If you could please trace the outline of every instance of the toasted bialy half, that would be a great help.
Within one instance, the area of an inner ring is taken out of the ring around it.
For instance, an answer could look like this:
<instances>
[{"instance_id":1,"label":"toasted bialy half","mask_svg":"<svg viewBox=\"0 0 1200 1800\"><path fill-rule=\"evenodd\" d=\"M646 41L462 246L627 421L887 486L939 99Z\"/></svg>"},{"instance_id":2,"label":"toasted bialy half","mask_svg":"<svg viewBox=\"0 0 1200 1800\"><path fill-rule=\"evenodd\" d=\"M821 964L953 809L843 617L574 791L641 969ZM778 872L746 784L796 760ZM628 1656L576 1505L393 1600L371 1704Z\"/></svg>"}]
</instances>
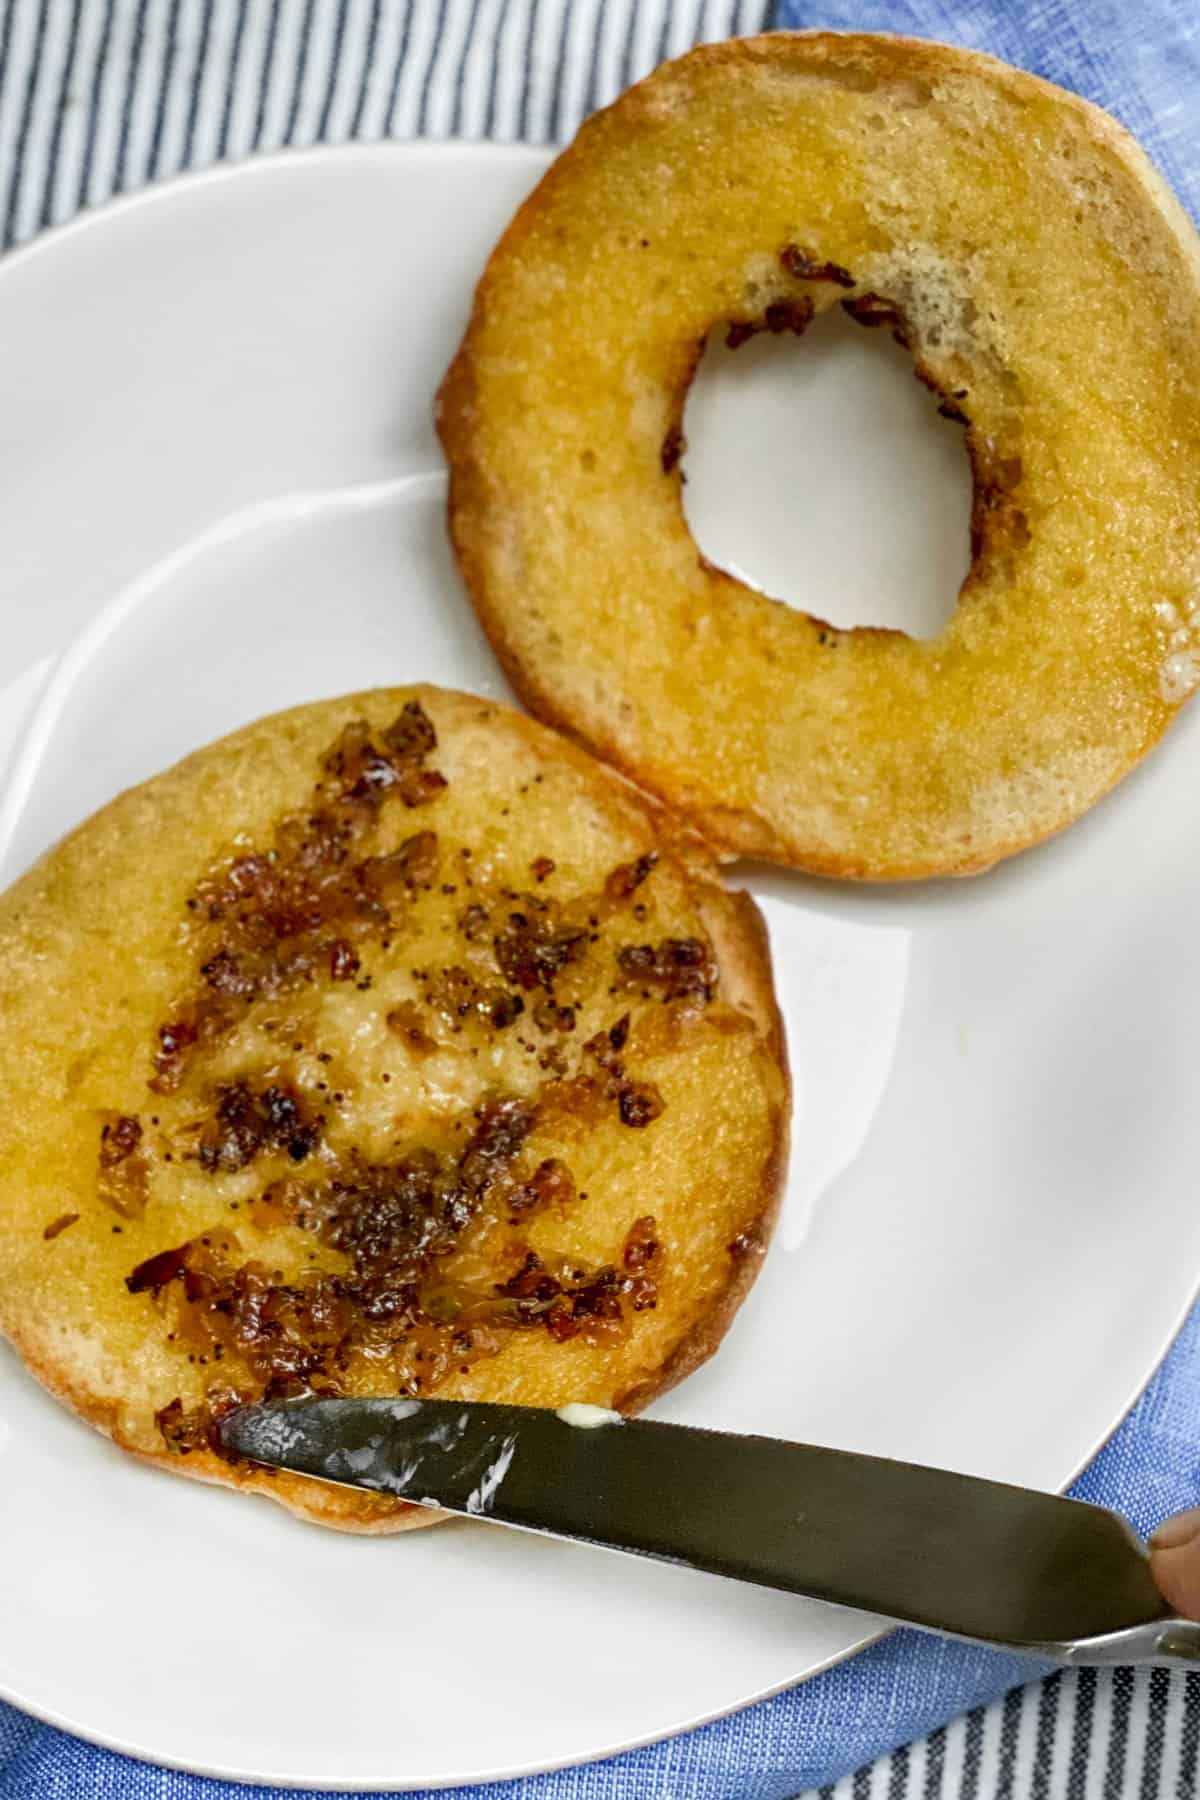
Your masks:
<instances>
[{"instance_id":1,"label":"toasted bialy half","mask_svg":"<svg viewBox=\"0 0 1200 1800\"><path fill-rule=\"evenodd\" d=\"M713 1352L760 1265L781 1188L788 1129L788 1081L765 935L753 902L718 885L707 852L621 780L549 731L500 704L416 686L309 705L250 725L116 800L48 854L0 899L0 1325L44 1385L127 1449L182 1473L269 1495L319 1524L388 1532L432 1517L404 1503L238 1463L220 1449L219 1419L240 1401L302 1393L431 1395L552 1406L581 1401L635 1411Z\"/></svg>"},{"instance_id":2,"label":"toasted bialy half","mask_svg":"<svg viewBox=\"0 0 1200 1800\"><path fill-rule=\"evenodd\" d=\"M1069 824L1117 782L1158 739L1200 678L1200 252L1192 226L1134 141L1107 115L1073 95L980 54L891 36L782 34L701 47L656 72L586 124L519 210L483 272L466 336L441 390L438 421L450 469L450 529L461 570L483 624L522 700L689 816L720 847L835 876L888 879L977 871ZM813 316L840 304L860 323L893 330L964 435L974 474L973 559L955 615L937 640L917 642L895 630L831 628L825 594L795 583L804 611L780 604L704 560L691 536L681 502L683 402L709 332L735 345L758 330L802 332Z\"/></svg>"}]
</instances>

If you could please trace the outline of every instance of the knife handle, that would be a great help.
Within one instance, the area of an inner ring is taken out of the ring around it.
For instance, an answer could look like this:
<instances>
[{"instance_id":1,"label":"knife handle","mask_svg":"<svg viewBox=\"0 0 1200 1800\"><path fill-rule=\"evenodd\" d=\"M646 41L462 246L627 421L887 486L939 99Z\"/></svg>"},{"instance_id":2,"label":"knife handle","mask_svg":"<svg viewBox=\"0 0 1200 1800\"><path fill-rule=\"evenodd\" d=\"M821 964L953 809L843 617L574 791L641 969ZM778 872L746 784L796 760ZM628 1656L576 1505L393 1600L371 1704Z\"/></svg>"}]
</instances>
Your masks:
<instances>
[{"instance_id":1,"label":"knife handle","mask_svg":"<svg viewBox=\"0 0 1200 1800\"><path fill-rule=\"evenodd\" d=\"M1167 1617L1146 1622L1106 1636L1062 1647L1059 1659L1070 1664L1098 1666L1128 1664L1194 1670L1200 1669L1200 1623L1180 1618Z\"/></svg>"}]
</instances>

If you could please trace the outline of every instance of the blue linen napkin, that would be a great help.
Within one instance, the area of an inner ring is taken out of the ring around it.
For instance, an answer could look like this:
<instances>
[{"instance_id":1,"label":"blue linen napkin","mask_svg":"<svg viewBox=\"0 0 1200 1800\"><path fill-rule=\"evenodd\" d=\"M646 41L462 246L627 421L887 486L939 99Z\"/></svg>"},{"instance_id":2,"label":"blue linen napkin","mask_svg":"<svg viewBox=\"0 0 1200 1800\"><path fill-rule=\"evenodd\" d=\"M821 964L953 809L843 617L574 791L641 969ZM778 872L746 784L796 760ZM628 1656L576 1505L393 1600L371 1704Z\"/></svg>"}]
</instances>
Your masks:
<instances>
[{"instance_id":1,"label":"blue linen napkin","mask_svg":"<svg viewBox=\"0 0 1200 1800\"><path fill-rule=\"evenodd\" d=\"M603 1763L526 1780L461 1790L466 1800L619 1800L623 1796L658 1796L662 1800L782 1800L822 1785L1038 1673L1027 1661L900 1631L853 1659L783 1695L679 1739ZM798 0L779 0L773 21L780 26L891 30L985 49L1097 100L1134 130L1195 216L1200 215L1200 17L1192 0L1158 0L1133 8L1108 0L1042 0L1025 6L998 0L847 0L831 0L819 12ZM1115 1507L1144 1535L1169 1513L1200 1498L1200 1307L1195 1309L1143 1397L1071 1491L1078 1497ZM80 1742L0 1704L0 1800L256 1800L285 1800L284 1791L213 1782L138 1763Z\"/></svg>"}]
</instances>

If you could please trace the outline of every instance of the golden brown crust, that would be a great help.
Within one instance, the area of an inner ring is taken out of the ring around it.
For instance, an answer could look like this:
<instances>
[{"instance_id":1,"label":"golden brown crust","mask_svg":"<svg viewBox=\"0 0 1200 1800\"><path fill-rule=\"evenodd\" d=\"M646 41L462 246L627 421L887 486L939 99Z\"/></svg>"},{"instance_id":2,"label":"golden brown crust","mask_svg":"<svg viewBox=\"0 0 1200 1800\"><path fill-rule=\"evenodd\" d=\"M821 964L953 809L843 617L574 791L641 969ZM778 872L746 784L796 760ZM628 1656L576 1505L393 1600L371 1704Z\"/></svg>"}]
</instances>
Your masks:
<instances>
[{"instance_id":1,"label":"golden brown crust","mask_svg":"<svg viewBox=\"0 0 1200 1800\"><path fill-rule=\"evenodd\" d=\"M1091 104L984 55L895 37L803 32L704 46L657 72L587 124L519 210L482 274L469 327L439 395L438 424L450 468L449 528L466 586L506 673L525 704L689 817L720 848L842 877L888 880L975 872L1062 829L1110 790L1157 741L1200 674L1200 249L1188 219L1129 134ZM954 622L936 643L912 644L900 634L828 631L817 615L784 610L703 561L687 530L672 455L697 344L711 325L739 314L750 269L761 302L836 304L845 288L793 280L773 262L806 232L816 253L856 274L852 305L869 289L899 302L917 364L932 383L963 398L977 483L977 554Z\"/></svg>"},{"instance_id":2,"label":"golden brown crust","mask_svg":"<svg viewBox=\"0 0 1200 1800\"><path fill-rule=\"evenodd\" d=\"M0 1330L35 1378L54 1397L137 1460L209 1486L232 1487L266 1496L303 1520L358 1535L387 1535L440 1523L447 1515L421 1507L389 1502L372 1516L372 1496L330 1484L312 1482L284 1471L243 1472L210 1454L194 1455L185 1461L159 1450L149 1452L121 1436L113 1403L99 1400L87 1387L71 1379L61 1365L46 1355L41 1338L19 1311L4 1309Z\"/></svg>"},{"instance_id":3,"label":"golden brown crust","mask_svg":"<svg viewBox=\"0 0 1200 1800\"><path fill-rule=\"evenodd\" d=\"M686 1378L715 1353L753 1285L776 1224L784 1190L789 1156L792 1092L783 1023L774 990L766 925L754 900L744 891L727 892L713 884L704 901L702 909L723 968L735 973L739 1003L755 1017L785 1078L782 1092L773 1109L773 1144L761 1177L761 1210L746 1222L742 1252L730 1262L726 1289L654 1376L619 1394L613 1405L626 1414L636 1414Z\"/></svg>"},{"instance_id":4,"label":"golden brown crust","mask_svg":"<svg viewBox=\"0 0 1200 1800\"><path fill-rule=\"evenodd\" d=\"M435 1392L556 1404L571 1398L639 1406L714 1350L752 1278L757 1258L725 1256L720 1235L763 1232L777 1205L787 1131L786 1063L764 932L752 901L720 890L711 854L690 829L543 727L491 702L421 686L322 703L259 722L119 799L57 847L0 899L0 1077L8 1099L0 1173L0 1328L47 1389L129 1452L195 1479L261 1493L309 1520L347 1530L382 1534L434 1522L439 1515L371 1495L227 1463L201 1444L172 1454L150 1420L178 1389L191 1406L209 1378L162 1339L166 1317L151 1292L125 1292L130 1270L214 1224L214 1207L233 1206L243 1254L288 1261L286 1232L260 1242L242 1219L272 1168L203 1173L190 1155L165 1167L161 1149L189 1141L195 1112L211 1106L212 1073L185 1069L178 1091L150 1093L156 1023L176 1003L203 944L183 905L201 873L236 847L260 846L271 823L303 801L314 760L358 716L378 733L402 706L419 703L437 727L437 761L450 786L394 829L435 824L446 858L465 833L475 839L476 898L515 874L563 894L604 886L604 871L653 849L659 860L636 895L644 923L616 909L608 945L665 928L707 932L721 971L721 1005L692 1021L632 997L635 1031L652 1026L629 1070L661 1084L667 1110L650 1132L599 1125L582 1139L590 1192L533 1240L548 1256L561 1229L571 1258L594 1263L610 1256L658 1184L666 1239L696 1227L710 1247L694 1270L668 1261L657 1311L641 1315L622 1336L560 1346L529 1331ZM419 1109L423 1063L389 1055L391 1088L366 1093L350 1048L388 1007L389 982L410 979L372 947L370 995L347 983L292 998L282 1063L303 1038L325 1047L353 1108L337 1129L370 1135L381 1092ZM140 1112L150 1194L142 1217L106 1208L95 1184L101 1120ZM724 1073L740 1097L723 1114L728 1166L708 1189L687 1155L715 1074ZM221 1070L262 1060L258 1002L218 1052ZM579 1038L630 1000L579 977ZM414 944L469 894L411 898ZM512 1081L512 1042L494 1037L489 1053ZM289 1073L298 1094L309 1093L304 1056ZM43 1229L70 1211L79 1218L47 1239ZM556 872L530 854L536 844L558 858Z\"/></svg>"}]
</instances>

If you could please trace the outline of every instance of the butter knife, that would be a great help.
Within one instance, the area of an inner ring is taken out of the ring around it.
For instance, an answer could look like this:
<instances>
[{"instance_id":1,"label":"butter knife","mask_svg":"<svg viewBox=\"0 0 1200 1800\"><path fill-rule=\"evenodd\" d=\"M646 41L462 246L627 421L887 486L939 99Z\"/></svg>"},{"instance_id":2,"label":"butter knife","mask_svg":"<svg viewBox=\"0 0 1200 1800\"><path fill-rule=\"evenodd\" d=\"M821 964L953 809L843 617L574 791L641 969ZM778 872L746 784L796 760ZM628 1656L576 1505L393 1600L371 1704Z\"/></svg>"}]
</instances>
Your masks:
<instances>
[{"instance_id":1,"label":"butter knife","mask_svg":"<svg viewBox=\"0 0 1200 1800\"><path fill-rule=\"evenodd\" d=\"M636 1419L581 1405L554 1410L447 1401L317 1398L244 1407L228 1415L220 1427L226 1449L255 1462L514 1527L654 1558L863 1610L922 1629L1065 1663L1147 1663L1200 1667L1200 1625L1173 1616L1153 1583L1145 1550L1125 1520L1107 1509L1002 1483L841 1450Z\"/></svg>"}]
</instances>

